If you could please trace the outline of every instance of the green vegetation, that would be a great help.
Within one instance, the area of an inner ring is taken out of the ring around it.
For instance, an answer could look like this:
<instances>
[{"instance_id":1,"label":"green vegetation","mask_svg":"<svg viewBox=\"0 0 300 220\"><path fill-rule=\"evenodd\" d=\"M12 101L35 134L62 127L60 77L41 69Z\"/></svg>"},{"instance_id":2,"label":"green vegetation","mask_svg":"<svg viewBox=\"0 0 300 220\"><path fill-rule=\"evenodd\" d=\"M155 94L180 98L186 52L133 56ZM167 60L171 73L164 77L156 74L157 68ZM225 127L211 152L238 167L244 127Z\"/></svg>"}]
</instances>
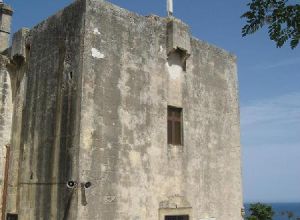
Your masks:
<instances>
[{"instance_id":1,"label":"green vegetation","mask_svg":"<svg viewBox=\"0 0 300 220\"><path fill-rule=\"evenodd\" d=\"M258 220L258 218L254 216L251 216L247 217L247 220Z\"/></svg>"},{"instance_id":2,"label":"green vegetation","mask_svg":"<svg viewBox=\"0 0 300 220\"><path fill-rule=\"evenodd\" d=\"M255 33L259 29L266 25L268 28L268 33L271 40L276 42L276 47L281 47L288 41L290 41L290 46L292 49L296 48L299 42L300 38L300 4L291 4L292 1L284 0L252 0L248 5L250 10L246 12L240 17L248 19L246 21L247 24L243 27L242 31L242 35L244 36Z\"/></svg>"},{"instance_id":3,"label":"green vegetation","mask_svg":"<svg viewBox=\"0 0 300 220\"><path fill-rule=\"evenodd\" d=\"M264 204L260 203L256 203L254 204L250 204L250 209L251 215L245 219L249 220L272 220L274 213L271 206Z\"/></svg>"}]
</instances>

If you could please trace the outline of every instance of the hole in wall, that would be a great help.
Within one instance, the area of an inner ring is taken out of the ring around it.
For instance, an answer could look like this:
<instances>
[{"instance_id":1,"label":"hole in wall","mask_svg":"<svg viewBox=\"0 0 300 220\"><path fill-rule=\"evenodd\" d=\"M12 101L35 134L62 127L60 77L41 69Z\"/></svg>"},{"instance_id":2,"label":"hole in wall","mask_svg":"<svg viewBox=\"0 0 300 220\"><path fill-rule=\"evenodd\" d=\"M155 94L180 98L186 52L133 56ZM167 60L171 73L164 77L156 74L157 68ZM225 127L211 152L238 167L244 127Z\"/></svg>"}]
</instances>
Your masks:
<instances>
[{"instance_id":1,"label":"hole in wall","mask_svg":"<svg viewBox=\"0 0 300 220\"><path fill-rule=\"evenodd\" d=\"M69 79L72 80L73 76L73 72L71 70L69 73Z\"/></svg>"},{"instance_id":2,"label":"hole in wall","mask_svg":"<svg viewBox=\"0 0 300 220\"><path fill-rule=\"evenodd\" d=\"M186 51L182 50L178 48L177 49L169 53L168 58L168 62L169 66L174 66L172 65L180 66L184 72L185 70L186 72L186 63L187 55Z\"/></svg>"},{"instance_id":3,"label":"hole in wall","mask_svg":"<svg viewBox=\"0 0 300 220\"><path fill-rule=\"evenodd\" d=\"M31 47L30 44L27 44L26 46L26 50L29 51L30 51Z\"/></svg>"}]
</instances>

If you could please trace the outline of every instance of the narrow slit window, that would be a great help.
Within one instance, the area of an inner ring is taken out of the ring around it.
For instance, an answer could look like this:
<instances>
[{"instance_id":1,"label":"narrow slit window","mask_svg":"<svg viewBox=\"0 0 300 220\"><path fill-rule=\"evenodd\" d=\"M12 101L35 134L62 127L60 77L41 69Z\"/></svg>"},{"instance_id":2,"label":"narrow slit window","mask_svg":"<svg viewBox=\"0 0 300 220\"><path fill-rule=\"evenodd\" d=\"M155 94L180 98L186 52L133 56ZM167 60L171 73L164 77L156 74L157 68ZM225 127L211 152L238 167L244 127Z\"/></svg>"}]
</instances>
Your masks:
<instances>
[{"instance_id":1,"label":"narrow slit window","mask_svg":"<svg viewBox=\"0 0 300 220\"><path fill-rule=\"evenodd\" d=\"M179 108L168 106L168 144L177 145L182 145L182 108Z\"/></svg>"}]
</instances>

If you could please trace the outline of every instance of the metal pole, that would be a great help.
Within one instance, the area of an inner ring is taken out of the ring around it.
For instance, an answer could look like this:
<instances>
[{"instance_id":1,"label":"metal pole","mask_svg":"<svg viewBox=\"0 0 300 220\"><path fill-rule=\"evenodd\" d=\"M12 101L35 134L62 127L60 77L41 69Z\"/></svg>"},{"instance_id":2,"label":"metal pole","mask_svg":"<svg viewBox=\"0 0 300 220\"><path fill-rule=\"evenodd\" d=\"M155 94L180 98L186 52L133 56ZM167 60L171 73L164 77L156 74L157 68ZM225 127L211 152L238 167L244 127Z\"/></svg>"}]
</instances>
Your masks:
<instances>
[{"instance_id":1,"label":"metal pole","mask_svg":"<svg viewBox=\"0 0 300 220\"><path fill-rule=\"evenodd\" d=\"M173 0L167 0L167 8L168 16L172 16L173 14Z\"/></svg>"}]
</instances>

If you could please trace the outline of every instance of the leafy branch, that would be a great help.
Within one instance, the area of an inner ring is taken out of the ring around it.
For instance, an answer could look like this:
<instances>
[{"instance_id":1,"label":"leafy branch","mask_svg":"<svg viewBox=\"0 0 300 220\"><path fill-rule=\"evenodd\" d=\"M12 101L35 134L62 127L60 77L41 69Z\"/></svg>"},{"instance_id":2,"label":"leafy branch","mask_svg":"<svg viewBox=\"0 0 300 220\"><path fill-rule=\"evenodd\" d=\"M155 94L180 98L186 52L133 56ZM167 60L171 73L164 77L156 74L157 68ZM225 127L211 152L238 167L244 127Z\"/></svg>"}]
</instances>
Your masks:
<instances>
[{"instance_id":1,"label":"leafy branch","mask_svg":"<svg viewBox=\"0 0 300 220\"><path fill-rule=\"evenodd\" d=\"M245 12L241 17L247 19L246 22L247 23L242 29L242 35L243 37L254 33L261 28L266 25L268 26L268 30L269 36L271 40L276 42L276 47L282 47L289 39L290 43L290 47L293 49L296 48L299 43L300 37L300 4L293 4L295 5L288 4L288 0L251 0L251 2L247 4L249 7L249 11Z\"/></svg>"}]
</instances>

